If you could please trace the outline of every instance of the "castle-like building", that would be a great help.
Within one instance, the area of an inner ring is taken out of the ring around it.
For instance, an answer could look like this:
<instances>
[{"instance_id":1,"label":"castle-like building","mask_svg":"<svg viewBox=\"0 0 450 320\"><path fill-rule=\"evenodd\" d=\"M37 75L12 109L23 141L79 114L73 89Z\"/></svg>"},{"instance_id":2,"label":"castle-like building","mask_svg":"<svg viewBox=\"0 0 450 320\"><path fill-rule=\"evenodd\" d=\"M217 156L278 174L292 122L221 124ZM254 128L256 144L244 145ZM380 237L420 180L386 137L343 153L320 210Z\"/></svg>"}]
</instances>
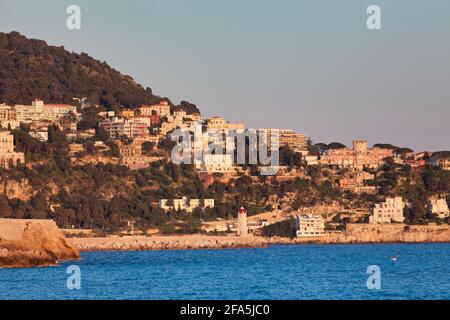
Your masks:
<instances>
[{"instance_id":1,"label":"castle-like building","mask_svg":"<svg viewBox=\"0 0 450 320\"><path fill-rule=\"evenodd\" d=\"M320 158L320 164L325 165L334 165L342 167L352 167L362 169L366 167L371 168L377 168L384 163L384 158L393 157L393 150L382 148L368 148L368 143L364 140L354 140L352 149L348 148L334 149L327 150Z\"/></svg>"}]
</instances>

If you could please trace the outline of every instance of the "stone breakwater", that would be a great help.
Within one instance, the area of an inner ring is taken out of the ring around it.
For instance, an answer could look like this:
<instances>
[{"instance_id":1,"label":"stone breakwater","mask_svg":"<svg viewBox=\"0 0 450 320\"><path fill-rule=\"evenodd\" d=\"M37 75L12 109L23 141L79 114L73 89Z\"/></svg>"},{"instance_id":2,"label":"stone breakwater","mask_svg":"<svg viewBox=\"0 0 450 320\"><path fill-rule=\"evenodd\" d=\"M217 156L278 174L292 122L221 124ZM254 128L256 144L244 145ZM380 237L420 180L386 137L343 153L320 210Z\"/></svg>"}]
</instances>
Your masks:
<instances>
[{"instance_id":1,"label":"stone breakwater","mask_svg":"<svg viewBox=\"0 0 450 320\"><path fill-rule=\"evenodd\" d=\"M179 236L131 236L96 238L72 238L68 240L80 251L127 251L150 250L176 250L199 249L224 249L265 247L278 244L284 245L314 243L325 244L378 243L407 243L430 242L450 242L450 229L449 225L433 226L408 226L400 224L382 225L348 224L346 232L319 237L290 239L277 237L267 238L250 236L246 237L226 236L193 235Z\"/></svg>"},{"instance_id":2,"label":"stone breakwater","mask_svg":"<svg viewBox=\"0 0 450 320\"><path fill-rule=\"evenodd\" d=\"M54 221L50 220L32 220L0 219L0 268L42 267L56 265L58 261L65 260L80 259L79 251L69 243Z\"/></svg>"},{"instance_id":3,"label":"stone breakwater","mask_svg":"<svg viewBox=\"0 0 450 320\"><path fill-rule=\"evenodd\" d=\"M189 235L185 236L151 236L153 237L137 236L109 237L101 238L72 238L68 240L80 251L128 251L151 250L175 250L198 249L219 249L242 248L265 247L269 244L269 240L262 238L246 237L207 236L199 235Z\"/></svg>"}]
</instances>

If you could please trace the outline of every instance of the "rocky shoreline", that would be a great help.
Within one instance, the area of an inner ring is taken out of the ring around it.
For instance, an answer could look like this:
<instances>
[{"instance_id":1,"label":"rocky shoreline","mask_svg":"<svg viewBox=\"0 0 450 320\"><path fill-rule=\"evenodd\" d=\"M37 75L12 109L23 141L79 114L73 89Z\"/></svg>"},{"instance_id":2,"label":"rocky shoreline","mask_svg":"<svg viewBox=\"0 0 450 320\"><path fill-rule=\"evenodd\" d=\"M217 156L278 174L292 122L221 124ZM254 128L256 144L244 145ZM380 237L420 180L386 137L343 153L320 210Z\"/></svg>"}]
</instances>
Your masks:
<instances>
[{"instance_id":1,"label":"rocky shoreline","mask_svg":"<svg viewBox=\"0 0 450 320\"><path fill-rule=\"evenodd\" d=\"M364 224L348 224L345 232L328 234L322 237L289 239L277 237L267 238L252 236L243 237L233 236L202 235L166 236L123 236L66 238L61 230L50 220L18 220L0 219L0 268L40 267L53 266L64 260L75 260L80 258L79 252L102 251L125 251L223 249L264 248L275 245L322 244L352 244L375 243L450 243L450 225L432 225L410 226L399 224L376 225Z\"/></svg>"},{"instance_id":2,"label":"rocky shoreline","mask_svg":"<svg viewBox=\"0 0 450 320\"><path fill-rule=\"evenodd\" d=\"M79 251L69 243L54 221L50 220L30 220L0 219L0 268L16 268L39 267L45 267L57 265L58 261L69 260L75 260L80 258Z\"/></svg>"}]
</instances>

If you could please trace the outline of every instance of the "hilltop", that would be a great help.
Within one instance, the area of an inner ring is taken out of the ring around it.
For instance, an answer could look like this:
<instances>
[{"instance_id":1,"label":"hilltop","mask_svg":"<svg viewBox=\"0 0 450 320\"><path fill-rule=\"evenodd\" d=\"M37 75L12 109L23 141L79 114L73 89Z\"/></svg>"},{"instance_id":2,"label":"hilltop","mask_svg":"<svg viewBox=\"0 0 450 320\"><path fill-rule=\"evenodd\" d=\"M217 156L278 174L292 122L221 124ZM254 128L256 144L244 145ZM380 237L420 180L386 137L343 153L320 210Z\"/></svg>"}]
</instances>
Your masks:
<instances>
[{"instance_id":1,"label":"hilltop","mask_svg":"<svg viewBox=\"0 0 450 320\"><path fill-rule=\"evenodd\" d=\"M122 74L104 62L95 59L85 53L76 53L67 51L64 47L50 46L44 40L29 39L17 32L0 33L0 103L15 104L28 104L37 97L53 103L73 103L73 97L87 97L89 102L106 107L119 106L134 108L144 104L151 104L160 102L162 98L153 94L151 88L145 88L139 84L130 76ZM186 108L190 108L198 111L195 106L183 100L181 104Z\"/></svg>"}]
</instances>

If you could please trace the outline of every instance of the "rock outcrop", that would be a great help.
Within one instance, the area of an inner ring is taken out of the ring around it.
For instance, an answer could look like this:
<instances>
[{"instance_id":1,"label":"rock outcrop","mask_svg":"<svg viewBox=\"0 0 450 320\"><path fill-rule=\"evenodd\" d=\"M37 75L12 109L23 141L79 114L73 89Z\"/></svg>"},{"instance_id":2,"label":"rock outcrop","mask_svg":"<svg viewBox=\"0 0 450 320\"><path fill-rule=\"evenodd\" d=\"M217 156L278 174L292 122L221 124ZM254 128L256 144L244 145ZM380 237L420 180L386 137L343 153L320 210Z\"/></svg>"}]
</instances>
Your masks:
<instances>
[{"instance_id":1,"label":"rock outcrop","mask_svg":"<svg viewBox=\"0 0 450 320\"><path fill-rule=\"evenodd\" d=\"M8 219L0 219L0 268L27 267L49 266L56 265L58 261L65 260L80 259L79 251L70 243L69 243L53 220L30 220Z\"/></svg>"},{"instance_id":2,"label":"rock outcrop","mask_svg":"<svg viewBox=\"0 0 450 320\"><path fill-rule=\"evenodd\" d=\"M11 179L7 179L0 181L0 193L5 195L9 199L19 199L23 201L28 201L34 196L35 192L27 179L23 179L18 181Z\"/></svg>"}]
</instances>

